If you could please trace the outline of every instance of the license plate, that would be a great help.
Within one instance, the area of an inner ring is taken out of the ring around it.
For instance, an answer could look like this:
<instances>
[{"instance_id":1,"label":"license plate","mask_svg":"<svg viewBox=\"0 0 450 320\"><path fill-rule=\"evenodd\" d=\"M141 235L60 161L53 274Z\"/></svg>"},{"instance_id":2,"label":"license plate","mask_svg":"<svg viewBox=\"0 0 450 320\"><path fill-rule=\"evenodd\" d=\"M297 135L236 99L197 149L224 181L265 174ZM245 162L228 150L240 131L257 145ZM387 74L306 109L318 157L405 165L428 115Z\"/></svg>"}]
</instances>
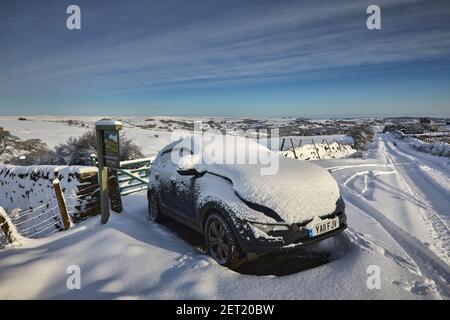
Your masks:
<instances>
[{"instance_id":1,"label":"license plate","mask_svg":"<svg viewBox=\"0 0 450 320\"><path fill-rule=\"evenodd\" d=\"M326 233L339 228L339 219L340 218L336 217L332 219L327 219L322 222L317 223L308 228L308 235L310 238L313 237Z\"/></svg>"}]
</instances>

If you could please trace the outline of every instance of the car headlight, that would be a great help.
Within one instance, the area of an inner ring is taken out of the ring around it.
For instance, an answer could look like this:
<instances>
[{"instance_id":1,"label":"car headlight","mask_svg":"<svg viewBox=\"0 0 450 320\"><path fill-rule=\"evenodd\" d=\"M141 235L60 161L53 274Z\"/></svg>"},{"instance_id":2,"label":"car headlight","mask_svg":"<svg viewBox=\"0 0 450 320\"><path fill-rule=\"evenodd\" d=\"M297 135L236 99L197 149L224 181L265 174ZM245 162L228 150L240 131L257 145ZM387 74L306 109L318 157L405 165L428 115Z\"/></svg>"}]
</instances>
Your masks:
<instances>
[{"instance_id":1,"label":"car headlight","mask_svg":"<svg viewBox=\"0 0 450 320\"><path fill-rule=\"evenodd\" d=\"M266 224L251 222L252 226L253 226L256 228L269 235L276 232L280 232L289 231L289 227L288 225L278 224Z\"/></svg>"}]
</instances>

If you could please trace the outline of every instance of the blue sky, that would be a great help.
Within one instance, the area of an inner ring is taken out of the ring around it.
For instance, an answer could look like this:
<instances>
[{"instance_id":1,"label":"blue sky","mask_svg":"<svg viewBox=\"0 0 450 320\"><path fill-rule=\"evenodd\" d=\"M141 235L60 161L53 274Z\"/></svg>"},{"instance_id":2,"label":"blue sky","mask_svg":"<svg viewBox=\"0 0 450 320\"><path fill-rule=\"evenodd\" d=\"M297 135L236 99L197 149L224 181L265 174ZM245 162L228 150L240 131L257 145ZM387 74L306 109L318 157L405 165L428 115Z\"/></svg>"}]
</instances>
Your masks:
<instances>
[{"instance_id":1,"label":"blue sky","mask_svg":"<svg viewBox=\"0 0 450 320\"><path fill-rule=\"evenodd\" d=\"M70 115L158 115L284 116L368 116L415 115L450 116L450 1L419 0L263 1L206 0L124 1L62 0L46 1L0 0L0 115L34 115L47 114ZM66 28L66 9L71 3L81 6L82 30L70 31ZM382 14L382 30L366 29L366 9L369 4L379 4Z\"/></svg>"}]
</instances>

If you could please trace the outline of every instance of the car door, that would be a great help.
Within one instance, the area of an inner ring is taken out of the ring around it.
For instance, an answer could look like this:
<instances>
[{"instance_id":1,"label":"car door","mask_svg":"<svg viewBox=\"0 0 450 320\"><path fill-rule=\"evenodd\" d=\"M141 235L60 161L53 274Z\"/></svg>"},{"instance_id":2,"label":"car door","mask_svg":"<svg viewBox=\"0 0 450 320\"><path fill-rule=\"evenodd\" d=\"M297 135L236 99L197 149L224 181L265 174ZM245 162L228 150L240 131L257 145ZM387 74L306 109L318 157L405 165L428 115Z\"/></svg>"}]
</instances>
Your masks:
<instances>
[{"instance_id":1,"label":"car door","mask_svg":"<svg viewBox=\"0 0 450 320\"><path fill-rule=\"evenodd\" d=\"M156 177L160 183L160 195L163 206L171 212L190 223L195 223L195 199L194 188L197 177L194 175L180 175L177 171L177 165L172 160L172 149L170 149L161 154L159 170ZM186 150L181 149L176 151L182 153Z\"/></svg>"},{"instance_id":2,"label":"car door","mask_svg":"<svg viewBox=\"0 0 450 320\"><path fill-rule=\"evenodd\" d=\"M173 200L177 213L182 217L192 222L195 221L196 216L195 207L195 187L197 176L195 175L180 175L177 171L176 178L172 182L173 194L172 192Z\"/></svg>"},{"instance_id":3,"label":"car door","mask_svg":"<svg viewBox=\"0 0 450 320\"><path fill-rule=\"evenodd\" d=\"M194 190L197 177L195 174L188 175L184 174L180 174L176 167L175 173L170 177L172 188L171 198L171 202L174 204L174 208L179 216L189 221L189 222L193 222L195 217L195 194ZM180 159L184 156L192 153L191 149L184 147L176 150L179 154Z\"/></svg>"},{"instance_id":4,"label":"car door","mask_svg":"<svg viewBox=\"0 0 450 320\"><path fill-rule=\"evenodd\" d=\"M159 193L162 205L167 209L171 210L175 210L175 205L173 199L173 180L177 173L176 170L176 166L173 162L171 158L171 149L163 152L160 156L158 168L158 172L155 173L155 177L159 184Z\"/></svg>"}]
</instances>

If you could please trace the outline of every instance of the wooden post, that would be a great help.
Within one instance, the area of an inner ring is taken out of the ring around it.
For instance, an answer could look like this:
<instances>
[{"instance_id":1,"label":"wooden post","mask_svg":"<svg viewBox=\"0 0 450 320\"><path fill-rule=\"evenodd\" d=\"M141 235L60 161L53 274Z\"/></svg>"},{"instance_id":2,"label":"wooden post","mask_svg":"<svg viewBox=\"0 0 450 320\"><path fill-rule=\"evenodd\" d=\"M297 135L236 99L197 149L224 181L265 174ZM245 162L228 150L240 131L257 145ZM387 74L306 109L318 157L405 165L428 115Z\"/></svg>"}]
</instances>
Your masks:
<instances>
[{"instance_id":1,"label":"wooden post","mask_svg":"<svg viewBox=\"0 0 450 320\"><path fill-rule=\"evenodd\" d=\"M4 209L0 207L0 230L5 234L7 242L10 243L14 242L11 236L11 233L9 224L5 216L6 216L6 213L2 210Z\"/></svg>"},{"instance_id":2,"label":"wooden post","mask_svg":"<svg viewBox=\"0 0 450 320\"><path fill-rule=\"evenodd\" d=\"M101 219L102 224L106 224L108 222L110 215L110 211L108 195L108 174L107 169L104 164L103 143L102 134L101 130L97 129L97 135L98 159L98 175L100 191L101 213L102 214Z\"/></svg>"},{"instance_id":3,"label":"wooden post","mask_svg":"<svg viewBox=\"0 0 450 320\"><path fill-rule=\"evenodd\" d=\"M97 140L98 170L98 175L100 192L101 220L102 224L106 224L108 222L110 215L109 195L108 186L108 172L107 167L112 168L120 168L120 163L119 148L120 144L118 131L122 129L122 124L118 121L104 119L96 122L95 124Z\"/></svg>"},{"instance_id":4,"label":"wooden post","mask_svg":"<svg viewBox=\"0 0 450 320\"><path fill-rule=\"evenodd\" d=\"M114 169L110 169L108 170L109 176L108 181L109 195L111 208L114 212L119 213L121 213L123 209L122 204L121 198L120 189L117 172L118 171Z\"/></svg>"},{"instance_id":5,"label":"wooden post","mask_svg":"<svg viewBox=\"0 0 450 320\"><path fill-rule=\"evenodd\" d=\"M96 168L97 164L97 158L95 154L91 154L90 157L91 166L95 166Z\"/></svg>"},{"instance_id":6,"label":"wooden post","mask_svg":"<svg viewBox=\"0 0 450 320\"><path fill-rule=\"evenodd\" d=\"M319 160L321 160L318 149L314 141L314 139L311 139L312 142L314 147Z\"/></svg>"},{"instance_id":7,"label":"wooden post","mask_svg":"<svg viewBox=\"0 0 450 320\"><path fill-rule=\"evenodd\" d=\"M14 225L11 221L9 217L6 213L2 207L0 207L0 232L2 232L5 234L7 242L11 244L21 239ZM15 210L21 210L19 209L14 209L12 212L13 214Z\"/></svg>"},{"instance_id":8,"label":"wooden post","mask_svg":"<svg viewBox=\"0 0 450 320\"><path fill-rule=\"evenodd\" d=\"M283 151L284 146L285 142L285 138L283 138L282 143L280 149L280 151Z\"/></svg>"},{"instance_id":9,"label":"wooden post","mask_svg":"<svg viewBox=\"0 0 450 320\"><path fill-rule=\"evenodd\" d=\"M66 230L70 228L70 221L64 197L61 189L60 182L57 178L53 182L53 186L56 198L58 203L58 207L59 207L62 220L63 224L64 230Z\"/></svg>"},{"instance_id":10,"label":"wooden post","mask_svg":"<svg viewBox=\"0 0 450 320\"><path fill-rule=\"evenodd\" d=\"M328 153L331 152L331 149L329 144L327 140L328 139L323 139L322 142L323 145L324 140L327 145L328 147Z\"/></svg>"},{"instance_id":11,"label":"wooden post","mask_svg":"<svg viewBox=\"0 0 450 320\"><path fill-rule=\"evenodd\" d=\"M298 159L295 149L295 148L292 138L290 138L291 146L292 144L292 149L295 159Z\"/></svg>"}]
</instances>

